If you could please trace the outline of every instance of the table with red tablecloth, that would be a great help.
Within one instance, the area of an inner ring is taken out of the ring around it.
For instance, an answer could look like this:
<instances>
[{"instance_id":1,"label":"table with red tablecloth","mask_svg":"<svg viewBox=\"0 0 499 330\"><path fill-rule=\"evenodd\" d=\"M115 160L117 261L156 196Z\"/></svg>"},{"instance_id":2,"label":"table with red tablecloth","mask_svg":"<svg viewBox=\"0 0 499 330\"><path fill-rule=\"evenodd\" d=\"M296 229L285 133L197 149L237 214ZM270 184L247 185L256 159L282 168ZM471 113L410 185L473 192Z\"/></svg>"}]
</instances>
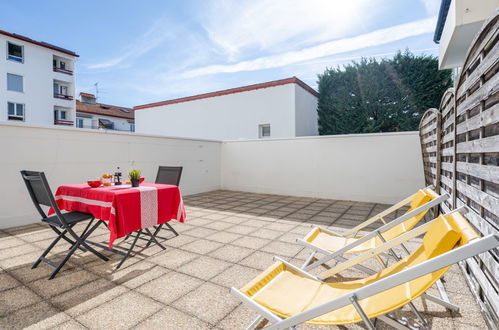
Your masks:
<instances>
[{"instance_id":1,"label":"table with red tablecloth","mask_svg":"<svg viewBox=\"0 0 499 330\"><path fill-rule=\"evenodd\" d=\"M85 184L65 185L58 188L55 195L57 205L61 210L82 212L91 214L97 219L107 221L110 232L109 248L111 248L114 240L139 230L165 223L173 219L184 223L186 215L181 193L179 188L174 185L143 183L138 187L134 188L129 185L103 186L96 188L92 188Z\"/></svg>"}]
</instances>

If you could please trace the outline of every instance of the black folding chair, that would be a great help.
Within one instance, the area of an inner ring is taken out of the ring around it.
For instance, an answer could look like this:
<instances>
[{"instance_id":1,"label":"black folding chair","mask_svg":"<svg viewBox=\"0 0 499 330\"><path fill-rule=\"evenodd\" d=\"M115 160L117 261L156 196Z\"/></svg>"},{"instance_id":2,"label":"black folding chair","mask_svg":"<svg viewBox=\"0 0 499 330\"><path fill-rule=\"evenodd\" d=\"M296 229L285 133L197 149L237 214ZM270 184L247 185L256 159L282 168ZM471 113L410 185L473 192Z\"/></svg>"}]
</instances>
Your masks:
<instances>
[{"instance_id":1,"label":"black folding chair","mask_svg":"<svg viewBox=\"0 0 499 330\"><path fill-rule=\"evenodd\" d=\"M100 224L105 223L100 219L92 226L95 219L91 214L78 212L61 213L59 208L51 191L44 173L40 172L23 170L21 174L33 202L36 208L42 217L41 221L47 224L57 235L57 237L34 263L32 269L37 267L42 261L55 268L48 279L53 279L77 249L79 249L85 252L90 251L104 261L109 261L107 257L98 252L88 245L86 240L89 236ZM47 255L62 238L69 243L71 247L66 255L60 263L56 263L46 257ZM73 228L76 224L89 220L88 224L80 236L74 232ZM56 215L47 216L40 205L52 207Z\"/></svg>"},{"instance_id":2,"label":"black folding chair","mask_svg":"<svg viewBox=\"0 0 499 330\"><path fill-rule=\"evenodd\" d=\"M159 166L155 183L164 184L174 185L179 186L180 181L182 173L183 167L163 166ZM163 226L164 225L168 226L168 230L173 232L175 236L180 236L168 222L166 223L155 226L155 230L152 234L148 231L145 233L138 231L134 241L132 244L135 245L135 243L141 234L145 234L150 237L146 246L147 248L153 242L154 242L164 249L164 248L156 239L157 234L159 233ZM129 233L125 238L125 240L133 235Z\"/></svg>"},{"instance_id":3,"label":"black folding chair","mask_svg":"<svg viewBox=\"0 0 499 330\"><path fill-rule=\"evenodd\" d=\"M180 181L182 173L183 167L163 166L159 166L155 183L164 184L174 185L179 186ZM170 231L171 231L177 236L179 235L171 225L167 222L163 225L166 225ZM162 228L163 224L160 224L156 229L153 235L155 237L159 232ZM147 244L148 247L152 243L152 238Z\"/></svg>"}]
</instances>

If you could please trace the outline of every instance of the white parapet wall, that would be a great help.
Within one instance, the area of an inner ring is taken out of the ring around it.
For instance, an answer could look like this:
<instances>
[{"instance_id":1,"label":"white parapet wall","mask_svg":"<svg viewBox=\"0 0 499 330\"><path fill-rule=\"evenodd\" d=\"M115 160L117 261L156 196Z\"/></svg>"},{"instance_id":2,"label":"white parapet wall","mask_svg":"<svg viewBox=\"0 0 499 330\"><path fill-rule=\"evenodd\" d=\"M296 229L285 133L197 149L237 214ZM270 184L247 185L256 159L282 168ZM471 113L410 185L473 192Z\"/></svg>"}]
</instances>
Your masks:
<instances>
[{"instance_id":1,"label":"white parapet wall","mask_svg":"<svg viewBox=\"0 0 499 330\"><path fill-rule=\"evenodd\" d=\"M132 167L140 168L147 181L154 181L159 165L184 166L180 189L186 195L222 189L310 197L385 203L392 203L400 200L424 185L418 132L373 134L234 141L216 141L145 135L97 130L38 126L13 123L0 123L0 229L37 222L41 219L36 213L20 175L19 171L23 169L45 171L53 191L62 184L83 183L104 173L113 173L118 165L124 174Z\"/></svg>"},{"instance_id":2,"label":"white parapet wall","mask_svg":"<svg viewBox=\"0 0 499 330\"><path fill-rule=\"evenodd\" d=\"M225 141L222 148L222 180L221 185L223 189L263 193L384 203L394 203L411 194L424 185L424 179L418 132L402 132L400 133L388 133L330 136L259 140L233 141Z\"/></svg>"},{"instance_id":3,"label":"white parapet wall","mask_svg":"<svg viewBox=\"0 0 499 330\"><path fill-rule=\"evenodd\" d=\"M220 188L220 171L221 143L217 141L161 137L118 132L68 128L35 126L5 123L0 123L0 228L3 228L38 222L40 218L30 199L20 174L21 169L45 171L53 191L62 184L84 183L105 173L113 173L119 165L125 175L132 166L141 169L146 181L154 182L159 165L184 166L180 187L184 195L216 190Z\"/></svg>"}]
</instances>

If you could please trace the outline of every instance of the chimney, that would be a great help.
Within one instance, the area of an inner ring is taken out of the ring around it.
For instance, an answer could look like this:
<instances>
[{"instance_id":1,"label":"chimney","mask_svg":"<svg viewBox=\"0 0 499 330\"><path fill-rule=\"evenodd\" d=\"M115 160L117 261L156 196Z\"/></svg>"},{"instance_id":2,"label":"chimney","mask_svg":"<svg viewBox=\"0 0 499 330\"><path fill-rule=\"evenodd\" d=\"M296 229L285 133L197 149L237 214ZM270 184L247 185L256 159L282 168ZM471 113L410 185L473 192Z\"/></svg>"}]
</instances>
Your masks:
<instances>
[{"instance_id":1,"label":"chimney","mask_svg":"<svg viewBox=\"0 0 499 330\"><path fill-rule=\"evenodd\" d=\"M87 93L81 92L79 94L80 102L88 104L96 104L96 98L94 94Z\"/></svg>"}]
</instances>

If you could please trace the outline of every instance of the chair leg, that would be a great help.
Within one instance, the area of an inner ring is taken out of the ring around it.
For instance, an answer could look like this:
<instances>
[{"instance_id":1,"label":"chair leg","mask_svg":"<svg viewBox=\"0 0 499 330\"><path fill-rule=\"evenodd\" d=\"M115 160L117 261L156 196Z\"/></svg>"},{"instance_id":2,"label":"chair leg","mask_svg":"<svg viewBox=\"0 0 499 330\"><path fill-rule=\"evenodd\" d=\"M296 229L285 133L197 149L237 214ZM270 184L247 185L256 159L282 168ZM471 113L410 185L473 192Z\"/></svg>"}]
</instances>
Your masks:
<instances>
[{"instance_id":1,"label":"chair leg","mask_svg":"<svg viewBox=\"0 0 499 330\"><path fill-rule=\"evenodd\" d=\"M84 237L81 237L81 242L78 242L82 245L89 251L101 259L105 261L107 261L110 259L105 256L88 245L85 241L88 236L104 221L101 220L95 224L86 234Z\"/></svg>"},{"instance_id":2,"label":"chair leg","mask_svg":"<svg viewBox=\"0 0 499 330\"><path fill-rule=\"evenodd\" d=\"M119 269L124 262L128 257L133 249L139 237L142 232L142 230L138 230L140 231L137 231L137 234L134 239L131 245L126 254L122 259L115 269Z\"/></svg>"},{"instance_id":3,"label":"chair leg","mask_svg":"<svg viewBox=\"0 0 499 330\"><path fill-rule=\"evenodd\" d=\"M66 255L63 260L59 263L51 274L48 279L50 280L54 278L60 270L65 264L76 250L78 247L80 243L78 241L70 250Z\"/></svg>"},{"instance_id":4,"label":"chair leg","mask_svg":"<svg viewBox=\"0 0 499 330\"><path fill-rule=\"evenodd\" d=\"M62 231L64 232L59 232L59 234L57 238L55 238L49 246L35 262L32 266L31 268L33 269L37 267L40 263L46 256L54 246L58 243L61 238L63 238L67 230Z\"/></svg>"},{"instance_id":5,"label":"chair leg","mask_svg":"<svg viewBox=\"0 0 499 330\"><path fill-rule=\"evenodd\" d=\"M254 319L250 325L249 325L244 329L249 330L254 330L260 323L263 319L263 316L260 315Z\"/></svg>"},{"instance_id":6,"label":"chair leg","mask_svg":"<svg viewBox=\"0 0 499 330\"><path fill-rule=\"evenodd\" d=\"M72 247L76 242L65 236L65 233L61 238L68 242ZM56 228L52 226L48 226L58 235L61 235L61 231L60 231ZM86 252L86 250L82 247L78 247L84 252Z\"/></svg>"},{"instance_id":7,"label":"chair leg","mask_svg":"<svg viewBox=\"0 0 499 330\"><path fill-rule=\"evenodd\" d=\"M145 229L145 230L148 234L151 237L146 246L147 247L149 246L152 241L153 241L164 250L166 249L163 245L159 243L155 236L155 235L152 234L148 228Z\"/></svg>"},{"instance_id":8,"label":"chair leg","mask_svg":"<svg viewBox=\"0 0 499 330\"><path fill-rule=\"evenodd\" d=\"M304 268L310 264L315 256L316 252L317 251L312 251L309 256L303 264L301 268Z\"/></svg>"},{"instance_id":9,"label":"chair leg","mask_svg":"<svg viewBox=\"0 0 499 330\"><path fill-rule=\"evenodd\" d=\"M169 229L170 230L176 235L174 236L179 236L178 232L167 222L165 223L164 223Z\"/></svg>"}]
</instances>

